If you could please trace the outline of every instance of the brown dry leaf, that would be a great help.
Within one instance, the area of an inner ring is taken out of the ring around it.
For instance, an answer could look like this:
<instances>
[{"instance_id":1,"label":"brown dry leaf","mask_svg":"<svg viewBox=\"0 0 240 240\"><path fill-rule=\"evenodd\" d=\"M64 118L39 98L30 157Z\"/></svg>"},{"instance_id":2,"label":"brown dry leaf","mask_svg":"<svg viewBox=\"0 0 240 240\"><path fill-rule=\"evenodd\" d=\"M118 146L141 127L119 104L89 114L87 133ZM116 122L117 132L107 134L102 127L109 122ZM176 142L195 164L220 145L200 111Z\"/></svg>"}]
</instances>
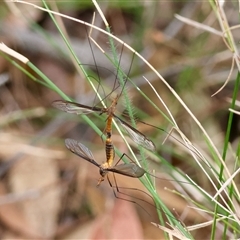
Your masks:
<instances>
[{"instance_id":1,"label":"brown dry leaf","mask_svg":"<svg viewBox=\"0 0 240 240\"><path fill-rule=\"evenodd\" d=\"M18 236L18 235L11 232L6 231L3 233L1 233L1 239L4 240L11 240L12 239L17 240L18 239L19 240L24 238ZM29 236L29 238L33 239L34 237Z\"/></svg>"},{"instance_id":2,"label":"brown dry leaf","mask_svg":"<svg viewBox=\"0 0 240 240\"><path fill-rule=\"evenodd\" d=\"M104 195L105 195L105 187L104 189L102 185L101 187L100 185L101 189L96 187L95 185L87 185L86 191L86 195L89 203L91 207L91 211L92 211L94 215L99 215L103 213L104 212L104 208L106 199Z\"/></svg>"},{"instance_id":3,"label":"brown dry leaf","mask_svg":"<svg viewBox=\"0 0 240 240\"><path fill-rule=\"evenodd\" d=\"M65 239L63 240L69 239L67 240L74 239L72 240L81 239L89 239L90 233L92 232L93 224L94 226L94 221L93 221L82 224L78 224L78 225L75 229L71 230L71 232L60 237L59 239Z\"/></svg>"},{"instance_id":4,"label":"brown dry leaf","mask_svg":"<svg viewBox=\"0 0 240 240\"><path fill-rule=\"evenodd\" d=\"M140 221L138 217L135 209L132 203L122 200L117 200L113 208L108 212L102 216L97 219L93 228L91 239L143 239L142 227L141 226Z\"/></svg>"},{"instance_id":5,"label":"brown dry leaf","mask_svg":"<svg viewBox=\"0 0 240 240\"><path fill-rule=\"evenodd\" d=\"M21 235L27 238L35 239L40 238L40 234L39 236L33 229L29 228L27 219L25 217L22 212L15 203L10 203L8 204L1 204L0 207L0 218L2 223L6 226L11 229L15 232L17 232ZM0 197L4 196L8 193L7 192L4 185L1 182L0 187ZM9 235L13 237L12 233L6 233L6 237L2 236L2 239L10 239ZM14 236L14 239L16 239L16 236Z\"/></svg>"},{"instance_id":6,"label":"brown dry leaf","mask_svg":"<svg viewBox=\"0 0 240 240\"><path fill-rule=\"evenodd\" d=\"M25 157L19 162L14 166L10 173L9 179L13 193L21 193L30 189L41 189L53 185L57 182L58 178L58 170L57 165L55 160L50 158L30 157ZM19 206L28 222L28 228L33 229L35 233L40 235L44 237L48 237L52 236L55 232L57 225L57 219L60 206L60 192L58 188L51 187L48 191L44 191L42 195L38 199L20 202L19 201Z\"/></svg>"},{"instance_id":7,"label":"brown dry leaf","mask_svg":"<svg viewBox=\"0 0 240 240\"><path fill-rule=\"evenodd\" d=\"M62 238L67 239L143 239L142 227L139 220L134 207L132 203L126 201L120 200L116 200L114 206L105 213L100 215L98 218L91 222L84 224L79 224L72 232Z\"/></svg>"},{"instance_id":8,"label":"brown dry leaf","mask_svg":"<svg viewBox=\"0 0 240 240\"><path fill-rule=\"evenodd\" d=\"M65 153L62 151L49 149L37 146L29 145L29 143L26 139L26 136L17 134L9 133L1 133L0 138L0 156L2 156L2 161L5 161L12 157L19 152L33 156L34 159L36 157L34 156L45 158L46 155L50 158L56 158L60 159L65 157Z\"/></svg>"}]
</instances>

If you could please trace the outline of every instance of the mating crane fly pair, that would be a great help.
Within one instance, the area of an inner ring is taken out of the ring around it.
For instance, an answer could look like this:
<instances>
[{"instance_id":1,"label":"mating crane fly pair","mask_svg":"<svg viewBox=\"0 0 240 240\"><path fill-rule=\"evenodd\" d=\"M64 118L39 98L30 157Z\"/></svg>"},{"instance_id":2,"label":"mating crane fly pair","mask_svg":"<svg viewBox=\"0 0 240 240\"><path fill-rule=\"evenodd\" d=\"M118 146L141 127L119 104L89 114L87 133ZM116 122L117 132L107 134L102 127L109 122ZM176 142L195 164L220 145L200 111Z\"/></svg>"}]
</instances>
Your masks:
<instances>
[{"instance_id":1,"label":"mating crane fly pair","mask_svg":"<svg viewBox=\"0 0 240 240\"><path fill-rule=\"evenodd\" d=\"M100 175L103 176L99 179L98 186L103 179L107 172L113 172L132 177L139 178L146 172L134 163L116 165L112 167L115 155L115 151L112 142L112 124L113 118L119 121L121 125L125 130L133 141L139 145L151 151L155 151L155 146L153 142L146 137L146 136L119 117L115 115L116 106L121 95L123 90L123 87L121 93L114 98L110 107L106 108L102 108L94 106L92 107L73 102L66 101L60 100L54 101L52 104L54 107L66 112L76 114L87 114L95 112L101 115L105 113L107 114L107 118L106 125L104 132L106 135L105 149L106 153L106 161L101 165L95 162L90 150L83 145L73 140L69 139L66 140L66 145L68 149L77 155L90 162L96 166L100 168ZM125 80L124 87L125 86L126 82Z\"/></svg>"},{"instance_id":2,"label":"mating crane fly pair","mask_svg":"<svg viewBox=\"0 0 240 240\"><path fill-rule=\"evenodd\" d=\"M156 151L154 143L150 140L143 134L122 119L115 115L115 111L117 103L122 93L123 89L122 87L121 93L113 100L111 105L107 108L102 108L94 106L92 107L72 102L60 100L55 101L51 104L57 108L68 113L79 114L99 113L100 115L105 113L107 116L106 126L104 131L103 131L106 135L105 149L106 153L106 161L101 164L97 163L91 151L85 146L79 142L73 139L66 139L65 142L66 147L73 153L78 156L89 162L99 168L99 172L101 176L98 181L97 186L107 177L108 182L110 186L113 190L114 196L119 199L125 200L134 203L140 207L149 214L138 202L130 199L124 198L118 196L114 189L119 193L124 195L128 197L132 197L132 196L125 193L121 192L118 186L114 175L113 174L115 186L112 184L107 174L110 172L123 175L128 177L135 178L140 178L146 173L156 178L159 178L154 175L148 172L139 166L124 153L114 166L112 166L114 160L115 152L111 137L112 137L112 122L113 118L119 121L121 125L125 130L133 141L138 144L149 150ZM119 163L124 156L124 155L128 157L132 162L126 163ZM132 198L142 201L149 204L153 207L161 211L161 210L154 205L142 199L137 197ZM145 192L137 189L131 189L133 190L137 190L142 192L153 200L152 196ZM155 127L151 125L147 124L153 127ZM125 81L124 87L126 83Z\"/></svg>"}]
</instances>

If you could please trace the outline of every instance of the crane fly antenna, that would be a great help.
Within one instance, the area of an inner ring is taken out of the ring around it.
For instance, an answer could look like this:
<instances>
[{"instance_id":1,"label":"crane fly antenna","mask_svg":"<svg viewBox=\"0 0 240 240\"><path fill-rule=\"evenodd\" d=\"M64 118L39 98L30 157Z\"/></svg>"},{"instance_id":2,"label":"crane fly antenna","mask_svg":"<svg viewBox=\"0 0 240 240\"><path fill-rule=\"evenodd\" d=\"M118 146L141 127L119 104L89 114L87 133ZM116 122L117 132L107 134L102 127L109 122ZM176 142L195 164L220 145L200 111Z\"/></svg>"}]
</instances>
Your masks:
<instances>
[{"instance_id":1,"label":"crane fly antenna","mask_svg":"<svg viewBox=\"0 0 240 240\"><path fill-rule=\"evenodd\" d=\"M92 29L91 27L88 33L87 27L84 23L86 34L87 34L87 38L90 48L93 59L97 74L98 78L98 82L99 82L97 89L97 93L99 91L99 87L101 86L100 81L100 76L99 69L97 64L96 59L94 55L93 49L90 39L92 39L91 35L92 31ZM92 19L92 23L94 23L95 18L95 14L94 14ZM97 94L96 94L94 98L94 103L96 100ZM104 88L102 86L103 93L105 94Z\"/></svg>"}]
</instances>

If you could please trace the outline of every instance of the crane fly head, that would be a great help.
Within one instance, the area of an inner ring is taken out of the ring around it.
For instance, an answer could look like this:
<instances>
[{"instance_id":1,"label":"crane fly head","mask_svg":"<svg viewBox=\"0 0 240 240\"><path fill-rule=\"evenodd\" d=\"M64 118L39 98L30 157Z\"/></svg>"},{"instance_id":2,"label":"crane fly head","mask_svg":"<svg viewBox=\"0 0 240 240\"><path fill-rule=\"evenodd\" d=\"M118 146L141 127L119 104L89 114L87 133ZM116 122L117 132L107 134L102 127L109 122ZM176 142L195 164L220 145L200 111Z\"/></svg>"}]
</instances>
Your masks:
<instances>
[{"instance_id":1,"label":"crane fly head","mask_svg":"<svg viewBox=\"0 0 240 240\"><path fill-rule=\"evenodd\" d=\"M101 183L102 182L104 181L106 174L107 176L108 170L107 169L101 166L100 165L99 172L101 176L98 181L97 185L98 187Z\"/></svg>"}]
</instances>

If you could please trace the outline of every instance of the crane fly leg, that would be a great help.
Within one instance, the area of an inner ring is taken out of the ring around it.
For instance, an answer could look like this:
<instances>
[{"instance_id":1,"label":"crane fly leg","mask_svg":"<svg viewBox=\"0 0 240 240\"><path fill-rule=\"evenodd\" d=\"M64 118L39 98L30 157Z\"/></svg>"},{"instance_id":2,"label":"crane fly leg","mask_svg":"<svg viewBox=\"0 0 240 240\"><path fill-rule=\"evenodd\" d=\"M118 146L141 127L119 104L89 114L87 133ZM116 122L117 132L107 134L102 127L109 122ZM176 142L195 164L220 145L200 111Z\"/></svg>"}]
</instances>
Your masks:
<instances>
[{"instance_id":1,"label":"crane fly leg","mask_svg":"<svg viewBox=\"0 0 240 240\"><path fill-rule=\"evenodd\" d=\"M114 184L113 186L110 180L108 175L107 174L107 179L109 184L112 189L114 195L116 199L118 199L130 202L137 205L138 206L143 210L150 216L151 216L147 211L146 209L142 207L139 203L133 200L128 199L123 197L118 196L118 194L121 194L128 197L137 199L142 201L146 201L145 200L138 198L122 192L120 191L118 186L117 183L116 178L114 172L113 174L113 178L115 183L115 187ZM115 188L116 190L116 191L114 190Z\"/></svg>"}]
</instances>

